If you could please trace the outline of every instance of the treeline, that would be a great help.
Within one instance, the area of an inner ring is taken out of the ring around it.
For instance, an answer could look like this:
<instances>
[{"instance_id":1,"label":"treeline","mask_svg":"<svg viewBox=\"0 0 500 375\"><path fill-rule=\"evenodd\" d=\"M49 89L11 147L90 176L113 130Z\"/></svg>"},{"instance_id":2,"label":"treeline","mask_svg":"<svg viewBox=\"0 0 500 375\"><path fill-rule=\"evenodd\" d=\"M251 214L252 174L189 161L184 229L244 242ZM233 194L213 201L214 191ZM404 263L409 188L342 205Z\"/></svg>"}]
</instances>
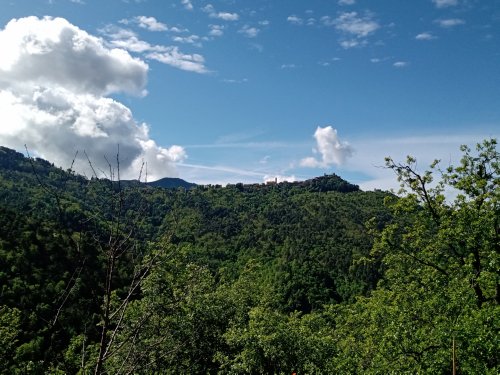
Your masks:
<instances>
[{"instance_id":1,"label":"treeline","mask_svg":"<svg viewBox=\"0 0 500 375\"><path fill-rule=\"evenodd\" d=\"M0 372L5 374L28 373L76 374L99 373L225 374L434 373L449 373L454 365L459 373L497 374L500 369L498 336L500 328L499 295L500 262L499 157L494 140L479 145L475 153L465 147L461 166L444 171L439 184L432 183L432 173L417 173L413 158L402 164L387 160L407 190L399 197L382 191L364 192L333 174L303 182L260 185L201 186L169 189L97 178L86 179L40 159L30 159L5 147L0 150ZM445 183L461 192L452 204L444 198Z\"/></svg>"}]
</instances>

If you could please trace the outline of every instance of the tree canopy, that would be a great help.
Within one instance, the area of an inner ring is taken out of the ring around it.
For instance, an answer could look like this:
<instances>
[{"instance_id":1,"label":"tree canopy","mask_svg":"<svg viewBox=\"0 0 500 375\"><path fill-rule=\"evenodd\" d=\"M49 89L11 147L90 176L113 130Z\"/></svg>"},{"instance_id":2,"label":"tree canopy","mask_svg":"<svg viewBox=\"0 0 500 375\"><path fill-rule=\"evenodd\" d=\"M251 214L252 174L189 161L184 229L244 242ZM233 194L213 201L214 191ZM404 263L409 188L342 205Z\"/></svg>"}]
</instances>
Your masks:
<instances>
[{"instance_id":1,"label":"tree canopy","mask_svg":"<svg viewBox=\"0 0 500 375\"><path fill-rule=\"evenodd\" d=\"M450 373L453 366L458 373L495 374L499 372L500 288L500 166L496 140L486 140L473 150L464 145L461 164L442 169L436 160L428 171L418 172L415 158L409 157L403 164L388 158L385 165L394 171L403 189L397 194L382 191L364 192L333 174L303 182L265 185L192 186L167 189L137 182L127 183L100 178L87 179L38 159L31 159L3 147L0 153L0 373L159 373L228 374L267 373L271 374L352 373L380 374L395 373Z\"/></svg>"}]
</instances>

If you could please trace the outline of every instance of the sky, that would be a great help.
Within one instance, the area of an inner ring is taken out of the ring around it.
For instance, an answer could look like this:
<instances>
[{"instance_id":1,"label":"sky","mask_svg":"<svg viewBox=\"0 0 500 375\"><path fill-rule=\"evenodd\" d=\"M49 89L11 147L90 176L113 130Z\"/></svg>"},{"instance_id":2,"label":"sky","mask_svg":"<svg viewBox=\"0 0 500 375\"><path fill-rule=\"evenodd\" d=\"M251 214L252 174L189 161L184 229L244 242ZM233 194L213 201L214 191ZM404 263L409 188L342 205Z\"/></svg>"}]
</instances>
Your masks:
<instances>
[{"instance_id":1,"label":"sky","mask_svg":"<svg viewBox=\"0 0 500 375\"><path fill-rule=\"evenodd\" d=\"M89 158L98 173L106 173L119 153L121 178L154 180L164 177L179 177L198 184L262 183L268 180L293 181L334 173L366 190L397 188L397 182L391 171L383 168L386 155L403 162L408 154L415 156L422 171L437 157L444 167L460 162L460 144L472 145L500 134L500 0L300 0L170 0L0 0L0 144L42 157L67 169L76 155L75 170L90 177Z\"/></svg>"}]
</instances>

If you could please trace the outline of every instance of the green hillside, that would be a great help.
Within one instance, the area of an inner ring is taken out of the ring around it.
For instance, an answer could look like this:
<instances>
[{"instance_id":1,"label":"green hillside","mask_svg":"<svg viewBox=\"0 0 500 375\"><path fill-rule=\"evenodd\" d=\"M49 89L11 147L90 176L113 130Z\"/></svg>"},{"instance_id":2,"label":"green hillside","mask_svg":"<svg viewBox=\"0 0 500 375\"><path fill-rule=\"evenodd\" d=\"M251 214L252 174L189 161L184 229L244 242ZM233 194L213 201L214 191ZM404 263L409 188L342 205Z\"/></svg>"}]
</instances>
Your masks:
<instances>
[{"instance_id":1,"label":"green hillside","mask_svg":"<svg viewBox=\"0 0 500 375\"><path fill-rule=\"evenodd\" d=\"M391 373L450 373L453 344L456 349L455 362L461 373L495 374L500 370L498 336L500 328L499 295L500 262L499 159L495 141L486 141L475 153L464 148L463 164L446 172L441 181L464 192L452 204L445 200L440 186L429 188L431 174L418 174L411 159L404 165L387 160L408 190L401 198L383 191L365 192L333 174L302 182L292 183L216 186L183 185L167 189L160 185L83 178L40 159L31 159L1 146L0 152L0 373L69 374L103 373L236 374Z\"/></svg>"}]
</instances>

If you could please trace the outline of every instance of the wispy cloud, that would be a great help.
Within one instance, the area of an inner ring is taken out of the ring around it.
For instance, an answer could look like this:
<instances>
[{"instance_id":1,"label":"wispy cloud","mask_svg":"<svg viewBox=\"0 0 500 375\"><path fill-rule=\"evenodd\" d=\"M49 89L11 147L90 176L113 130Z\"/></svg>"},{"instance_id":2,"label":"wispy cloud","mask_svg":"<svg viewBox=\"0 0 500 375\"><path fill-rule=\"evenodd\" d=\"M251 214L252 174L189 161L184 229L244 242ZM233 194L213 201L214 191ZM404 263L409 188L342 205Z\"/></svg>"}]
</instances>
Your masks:
<instances>
[{"instance_id":1,"label":"wispy cloud","mask_svg":"<svg viewBox=\"0 0 500 375\"><path fill-rule=\"evenodd\" d=\"M178 47L174 46L165 47L164 52L156 52L148 53L146 57L182 70L203 74L209 72L204 64L205 60L203 56L199 54L185 54L179 51Z\"/></svg>"},{"instance_id":2,"label":"wispy cloud","mask_svg":"<svg viewBox=\"0 0 500 375\"><path fill-rule=\"evenodd\" d=\"M106 36L108 40L107 42L111 47L124 49L131 52L138 53L152 52L153 51L160 52L165 50L167 48L165 46L153 45L145 41L139 39L137 35L134 31L127 29L122 28L114 25L108 25L98 31Z\"/></svg>"},{"instance_id":3,"label":"wispy cloud","mask_svg":"<svg viewBox=\"0 0 500 375\"><path fill-rule=\"evenodd\" d=\"M363 38L375 32L380 26L373 18L372 14L367 14L362 16L355 12L344 12L338 17L333 21L336 29L359 38Z\"/></svg>"},{"instance_id":4,"label":"wispy cloud","mask_svg":"<svg viewBox=\"0 0 500 375\"><path fill-rule=\"evenodd\" d=\"M256 38L260 31L261 30L255 27L252 27L248 25L244 25L238 32L244 35L249 38Z\"/></svg>"},{"instance_id":5,"label":"wispy cloud","mask_svg":"<svg viewBox=\"0 0 500 375\"><path fill-rule=\"evenodd\" d=\"M435 20L435 23L444 28L450 28L456 26L465 24L465 21L461 19L455 18L451 18L453 19L441 19Z\"/></svg>"},{"instance_id":6,"label":"wispy cloud","mask_svg":"<svg viewBox=\"0 0 500 375\"><path fill-rule=\"evenodd\" d=\"M338 3L340 5L353 5L357 2L354 0L339 0Z\"/></svg>"},{"instance_id":7,"label":"wispy cloud","mask_svg":"<svg viewBox=\"0 0 500 375\"><path fill-rule=\"evenodd\" d=\"M219 37L223 35L224 33L224 25L209 25L209 30L210 28L209 35L210 36L215 37Z\"/></svg>"},{"instance_id":8,"label":"wispy cloud","mask_svg":"<svg viewBox=\"0 0 500 375\"><path fill-rule=\"evenodd\" d=\"M393 66L397 68L403 68L408 66L409 64L408 62L404 61L397 61L393 63Z\"/></svg>"},{"instance_id":9,"label":"wispy cloud","mask_svg":"<svg viewBox=\"0 0 500 375\"><path fill-rule=\"evenodd\" d=\"M366 38L377 31L380 27L379 23L374 18L373 13L367 12L362 15L356 12L341 12L336 18L332 18L329 16L323 16L320 20L326 27L333 27L342 34L339 42L342 47L346 49L367 45Z\"/></svg>"},{"instance_id":10,"label":"wispy cloud","mask_svg":"<svg viewBox=\"0 0 500 375\"><path fill-rule=\"evenodd\" d=\"M432 0L434 4L435 4L437 8L444 8L458 5L458 0Z\"/></svg>"},{"instance_id":11,"label":"wispy cloud","mask_svg":"<svg viewBox=\"0 0 500 375\"><path fill-rule=\"evenodd\" d=\"M255 171L237 168L227 166L219 165L210 166L206 165L198 164L183 163L179 163L178 166L182 167L199 169L206 170L223 172L227 172L236 175L248 176L264 178L266 176L264 173Z\"/></svg>"},{"instance_id":12,"label":"wispy cloud","mask_svg":"<svg viewBox=\"0 0 500 375\"><path fill-rule=\"evenodd\" d=\"M295 15L291 15L287 17L287 21L292 24L295 25L302 25L303 23L303 19Z\"/></svg>"},{"instance_id":13,"label":"wispy cloud","mask_svg":"<svg viewBox=\"0 0 500 375\"><path fill-rule=\"evenodd\" d=\"M297 65L295 64L282 64L280 68L283 69L293 69L297 68Z\"/></svg>"},{"instance_id":14,"label":"wispy cloud","mask_svg":"<svg viewBox=\"0 0 500 375\"><path fill-rule=\"evenodd\" d=\"M248 79L246 78L242 78L244 79L223 79L224 84L225 83L234 84L239 84L248 82Z\"/></svg>"},{"instance_id":15,"label":"wispy cloud","mask_svg":"<svg viewBox=\"0 0 500 375\"><path fill-rule=\"evenodd\" d=\"M433 33L427 32L422 32L424 33L420 33L417 35L415 37L416 40L424 40L424 41L436 39L437 37L432 34Z\"/></svg>"},{"instance_id":16,"label":"wispy cloud","mask_svg":"<svg viewBox=\"0 0 500 375\"><path fill-rule=\"evenodd\" d=\"M190 0L181 0L181 4L183 5L185 9L190 11L194 9L194 8Z\"/></svg>"},{"instance_id":17,"label":"wispy cloud","mask_svg":"<svg viewBox=\"0 0 500 375\"><path fill-rule=\"evenodd\" d=\"M309 18L305 21L305 22L307 26L314 26L316 24L317 20L315 18L311 17Z\"/></svg>"},{"instance_id":18,"label":"wispy cloud","mask_svg":"<svg viewBox=\"0 0 500 375\"><path fill-rule=\"evenodd\" d=\"M209 17L223 20L228 21L237 21L239 18L239 14L235 13L225 12L217 12L213 6L212 4L207 4L202 10L206 13L208 13Z\"/></svg>"},{"instance_id":19,"label":"wispy cloud","mask_svg":"<svg viewBox=\"0 0 500 375\"><path fill-rule=\"evenodd\" d=\"M135 23L140 27L154 32L167 31L168 29L167 25L158 21L153 17L141 16L137 16L131 19L123 19L118 22L127 25L131 23Z\"/></svg>"},{"instance_id":20,"label":"wispy cloud","mask_svg":"<svg viewBox=\"0 0 500 375\"><path fill-rule=\"evenodd\" d=\"M201 46L200 39L201 38L197 35L196 35L192 34L194 35L184 36L176 36L172 37L172 40L175 42L179 43L192 44L199 47Z\"/></svg>"},{"instance_id":21,"label":"wispy cloud","mask_svg":"<svg viewBox=\"0 0 500 375\"><path fill-rule=\"evenodd\" d=\"M408 137L380 138L376 137L355 139L351 140L356 146L356 152L349 161L348 166L349 170L361 172L368 177L359 183L362 190L383 189L393 189L398 190L399 184L392 170L383 167L385 157L390 156L396 161L404 161L407 155L411 155L417 158L421 171L427 169L434 159L440 159L444 169L451 164L459 164L460 156L459 146L465 144L472 145L492 135L482 134L462 133L464 134L453 134L419 135ZM475 125L471 125L472 130Z\"/></svg>"},{"instance_id":22,"label":"wispy cloud","mask_svg":"<svg viewBox=\"0 0 500 375\"><path fill-rule=\"evenodd\" d=\"M108 25L99 31L107 38L107 44L112 47L119 48L139 54L144 58L150 60L154 60L182 70L198 73L208 73L209 71L205 65L205 60L203 56L199 54L186 54L181 52L177 46L153 45L143 40L139 39L137 35L134 31L113 25ZM173 41L180 43L187 43L199 46L200 37L195 35L185 37L177 36L173 37Z\"/></svg>"},{"instance_id":23,"label":"wispy cloud","mask_svg":"<svg viewBox=\"0 0 500 375\"><path fill-rule=\"evenodd\" d=\"M367 41L365 40L351 39L345 39L347 40L342 40L339 42L341 46L345 49L355 48L356 47L365 46L367 43Z\"/></svg>"}]
</instances>

